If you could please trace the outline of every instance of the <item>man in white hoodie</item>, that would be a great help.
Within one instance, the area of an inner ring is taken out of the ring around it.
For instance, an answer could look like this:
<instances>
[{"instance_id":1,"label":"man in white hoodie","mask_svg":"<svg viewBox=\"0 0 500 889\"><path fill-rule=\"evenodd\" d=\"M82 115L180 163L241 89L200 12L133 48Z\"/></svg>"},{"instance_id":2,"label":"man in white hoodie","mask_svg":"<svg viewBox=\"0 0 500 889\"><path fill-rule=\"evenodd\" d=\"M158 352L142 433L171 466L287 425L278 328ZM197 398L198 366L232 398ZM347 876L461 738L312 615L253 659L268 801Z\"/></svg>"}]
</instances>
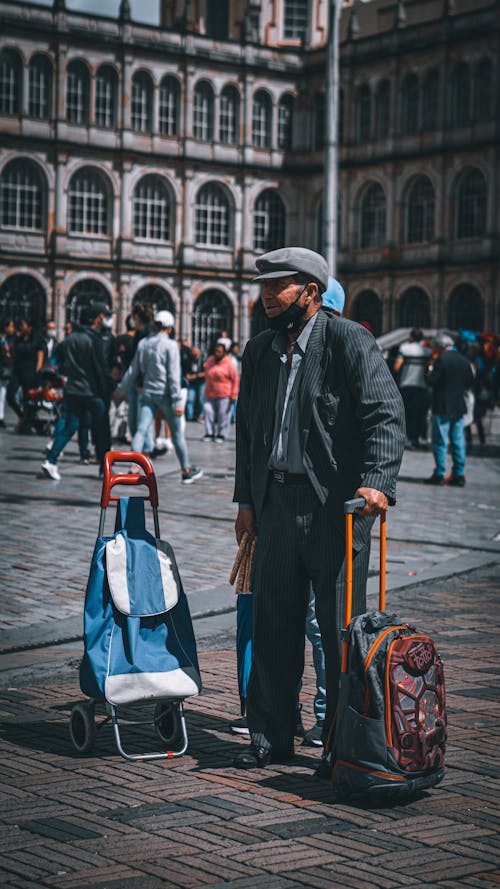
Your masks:
<instances>
[{"instance_id":1,"label":"man in white hoodie","mask_svg":"<svg viewBox=\"0 0 500 889\"><path fill-rule=\"evenodd\" d=\"M138 425L131 444L132 451L142 452L146 436L156 413L159 409L170 426L172 436L172 440L182 471L182 483L190 484L203 475L202 470L189 464L189 459L181 422L184 409L182 401L181 390L180 358L177 343L170 337L174 324L174 316L168 311L158 311L154 317L157 333L140 341L133 360L115 393L116 397L124 397L129 387L142 377L142 392L140 396Z\"/></svg>"}]
</instances>

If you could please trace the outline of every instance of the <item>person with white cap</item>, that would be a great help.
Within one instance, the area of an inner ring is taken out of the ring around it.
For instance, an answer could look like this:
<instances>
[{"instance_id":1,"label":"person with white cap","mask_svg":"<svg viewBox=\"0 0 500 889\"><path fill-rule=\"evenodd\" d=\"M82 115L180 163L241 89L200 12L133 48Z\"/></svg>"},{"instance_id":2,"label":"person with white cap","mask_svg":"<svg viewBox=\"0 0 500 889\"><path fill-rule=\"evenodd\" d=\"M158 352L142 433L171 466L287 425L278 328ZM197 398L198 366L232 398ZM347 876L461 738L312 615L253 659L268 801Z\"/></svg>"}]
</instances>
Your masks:
<instances>
[{"instance_id":1,"label":"person with white cap","mask_svg":"<svg viewBox=\"0 0 500 889\"><path fill-rule=\"evenodd\" d=\"M171 312L164 310L155 313L154 318L157 333L140 341L133 360L115 393L115 397L124 397L129 387L142 377L142 390L139 403L139 417L136 431L131 442L131 451L142 452L145 440L157 411L160 410L170 427L173 443L182 471L182 482L189 485L204 474L201 469L190 465L189 458L181 421L184 410L182 400L181 387L180 359L178 345L170 336L174 326L174 318Z\"/></svg>"},{"instance_id":2,"label":"person with white cap","mask_svg":"<svg viewBox=\"0 0 500 889\"><path fill-rule=\"evenodd\" d=\"M311 581L315 589L316 609L325 654L327 705L322 741L326 743L337 703L343 606L345 545L343 505L345 500L363 496L367 504L354 519L354 615L364 611L371 528L375 517L395 502L395 485L404 447L404 413L401 397L374 338L361 326L322 309L322 295L328 288L328 266L322 255L304 248L288 247L265 254L256 263L262 285L262 301L270 329L249 340L244 353L237 416L237 439L234 499L239 505L235 528L238 543L245 533L256 540L253 582L253 657L247 696L247 715L252 744L233 759L236 768L251 769L293 757L297 689L304 662L304 628Z\"/></svg>"}]
</instances>

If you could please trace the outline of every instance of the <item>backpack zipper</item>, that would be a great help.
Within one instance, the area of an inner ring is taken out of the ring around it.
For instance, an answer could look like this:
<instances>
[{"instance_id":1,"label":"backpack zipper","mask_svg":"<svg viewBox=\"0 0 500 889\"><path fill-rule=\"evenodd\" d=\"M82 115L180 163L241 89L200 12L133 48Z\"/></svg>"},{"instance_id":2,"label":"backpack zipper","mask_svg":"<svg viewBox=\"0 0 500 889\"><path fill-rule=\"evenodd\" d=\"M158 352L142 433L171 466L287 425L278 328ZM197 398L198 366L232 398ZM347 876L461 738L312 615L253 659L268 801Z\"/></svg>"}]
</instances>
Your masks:
<instances>
[{"instance_id":1,"label":"backpack zipper","mask_svg":"<svg viewBox=\"0 0 500 889\"><path fill-rule=\"evenodd\" d=\"M377 649L386 636L395 631L408 628L407 623L402 625L393 625L385 629L375 640L372 644L365 658L364 664L365 682L366 680L367 673L375 655ZM370 689L367 682L364 703L364 715L367 716L368 714L370 702Z\"/></svg>"}]
</instances>

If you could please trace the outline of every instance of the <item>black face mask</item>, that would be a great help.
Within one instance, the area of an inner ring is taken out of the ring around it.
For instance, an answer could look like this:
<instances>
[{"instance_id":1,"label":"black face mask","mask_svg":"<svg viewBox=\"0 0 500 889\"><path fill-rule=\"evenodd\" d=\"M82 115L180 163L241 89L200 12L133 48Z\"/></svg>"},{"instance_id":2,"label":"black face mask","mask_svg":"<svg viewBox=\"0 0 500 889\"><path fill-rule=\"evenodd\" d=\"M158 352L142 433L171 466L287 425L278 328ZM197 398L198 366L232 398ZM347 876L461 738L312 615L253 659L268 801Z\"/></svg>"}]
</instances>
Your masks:
<instances>
[{"instance_id":1,"label":"black face mask","mask_svg":"<svg viewBox=\"0 0 500 889\"><path fill-rule=\"evenodd\" d=\"M305 306L298 306L297 303L307 288L306 284L299 293L294 302L284 311L278 315L267 318L268 326L274 330L283 330L287 332L294 332L299 329L303 316L308 308Z\"/></svg>"}]
</instances>

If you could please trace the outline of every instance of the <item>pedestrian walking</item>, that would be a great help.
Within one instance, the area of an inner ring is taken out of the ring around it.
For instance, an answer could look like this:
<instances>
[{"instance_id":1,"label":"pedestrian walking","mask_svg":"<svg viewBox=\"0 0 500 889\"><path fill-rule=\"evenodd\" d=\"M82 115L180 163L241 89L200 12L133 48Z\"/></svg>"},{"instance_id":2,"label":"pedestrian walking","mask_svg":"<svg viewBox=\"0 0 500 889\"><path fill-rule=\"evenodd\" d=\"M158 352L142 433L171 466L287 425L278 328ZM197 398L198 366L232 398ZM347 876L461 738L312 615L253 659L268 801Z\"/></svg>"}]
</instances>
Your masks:
<instances>
[{"instance_id":1,"label":"pedestrian walking","mask_svg":"<svg viewBox=\"0 0 500 889\"><path fill-rule=\"evenodd\" d=\"M43 472L54 480L61 480L57 462L61 453L76 431L90 419L99 467L99 474L102 475L105 455L111 446L111 441L107 403L107 396L110 385L105 365L101 338L99 332L104 316L101 303L89 306L82 313L82 325L73 324L73 332L64 339L60 347L63 372L67 378L64 394L62 415L56 427L53 443L42 466Z\"/></svg>"},{"instance_id":2,"label":"pedestrian walking","mask_svg":"<svg viewBox=\"0 0 500 889\"><path fill-rule=\"evenodd\" d=\"M407 447L418 448L422 444L427 443L427 415L429 404L427 384L426 380L429 363L432 357L432 350L422 344L423 334L421 329L413 328L410 332L408 341L401 344L398 355L393 366L393 371L395 375L399 374L399 387L403 400L405 411L407 438Z\"/></svg>"},{"instance_id":3,"label":"pedestrian walking","mask_svg":"<svg viewBox=\"0 0 500 889\"><path fill-rule=\"evenodd\" d=\"M35 329L32 323L25 319L21 319L19 326L19 332L14 342L12 372L6 392L7 402L17 415L19 420L15 430L20 433L31 433L30 424L25 419L24 400L29 390L35 387L38 374L42 368L46 357L46 348L44 339Z\"/></svg>"},{"instance_id":4,"label":"pedestrian walking","mask_svg":"<svg viewBox=\"0 0 500 889\"><path fill-rule=\"evenodd\" d=\"M186 420L197 422L203 415L203 406L205 386L205 374L203 368L203 363L199 347L191 347L190 360L186 368L186 378L188 385L188 392L186 408Z\"/></svg>"},{"instance_id":5,"label":"pedestrian walking","mask_svg":"<svg viewBox=\"0 0 500 889\"><path fill-rule=\"evenodd\" d=\"M358 324L320 310L329 274L324 258L308 249L293 247L270 252L257 260L258 280L263 281L262 300L270 328L250 340L244 352L237 422L236 472L234 498L239 505L235 528L238 543L245 533L257 539L254 576L254 622L253 659L248 692L247 714L252 743L234 759L237 768L263 767L271 761L287 761L293 754L296 694L304 659L304 631L311 581L316 594L316 610L325 656L327 705L322 737L325 743L337 702L340 665L340 628L342 624L344 541L343 502L351 497L364 497L367 504L354 523L354 615L364 610L371 527L375 516L395 502L395 485L404 445L404 415L401 397L374 338Z\"/></svg>"},{"instance_id":6,"label":"pedestrian walking","mask_svg":"<svg viewBox=\"0 0 500 889\"><path fill-rule=\"evenodd\" d=\"M5 408L7 392L13 369L14 349L15 335L16 335L14 319L10 319L2 324L0 332L0 428L5 428Z\"/></svg>"},{"instance_id":7,"label":"pedestrian walking","mask_svg":"<svg viewBox=\"0 0 500 889\"><path fill-rule=\"evenodd\" d=\"M464 430L464 416L466 412L465 392L474 385L474 376L469 360L455 349L453 339L447 334L441 333L434 339L433 344L438 354L428 381L432 388L432 446L435 464L434 472L425 482L434 485L448 484L461 487L465 485L466 444ZM452 471L450 476L445 478L448 444L450 445L452 460Z\"/></svg>"},{"instance_id":8,"label":"pedestrian walking","mask_svg":"<svg viewBox=\"0 0 500 889\"><path fill-rule=\"evenodd\" d=\"M143 452L146 439L156 413L160 411L170 427L172 440L181 469L181 479L184 484L190 484L203 475L202 470L190 464L186 443L181 424L183 412L181 389L180 355L177 343L170 337L174 324L173 315L168 311L158 311L154 317L156 333L141 340L133 360L124 377L115 392L115 397L123 397L129 389L142 380L142 389L139 399L139 416L137 428L132 440L131 447L132 451Z\"/></svg>"},{"instance_id":9,"label":"pedestrian walking","mask_svg":"<svg viewBox=\"0 0 500 889\"><path fill-rule=\"evenodd\" d=\"M215 345L212 356L208 358L204 365L205 379L204 414L205 422L205 441L214 441L222 444L228 437L231 418L232 407L238 396L239 386L239 375L231 358L227 353L224 344L220 342Z\"/></svg>"}]
</instances>

